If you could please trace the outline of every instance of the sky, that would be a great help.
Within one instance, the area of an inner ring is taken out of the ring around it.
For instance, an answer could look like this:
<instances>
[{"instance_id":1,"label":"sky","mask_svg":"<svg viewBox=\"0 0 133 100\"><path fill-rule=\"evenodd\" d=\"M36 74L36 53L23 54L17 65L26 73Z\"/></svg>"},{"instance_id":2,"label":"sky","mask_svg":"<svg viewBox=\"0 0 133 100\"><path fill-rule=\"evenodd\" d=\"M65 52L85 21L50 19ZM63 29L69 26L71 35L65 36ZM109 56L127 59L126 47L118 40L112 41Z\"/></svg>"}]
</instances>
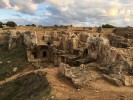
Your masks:
<instances>
[{"instance_id":1,"label":"sky","mask_svg":"<svg viewBox=\"0 0 133 100\"><path fill-rule=\"evenodd\" d=\"M22 25L32 24L41 25L65 25L84 26L99 26L103 24L111 24L117 26L133 26L133 0L0 0L0 21L4 22L11 21L15 21L17 24Z\"/></svg>"}]
</instances>

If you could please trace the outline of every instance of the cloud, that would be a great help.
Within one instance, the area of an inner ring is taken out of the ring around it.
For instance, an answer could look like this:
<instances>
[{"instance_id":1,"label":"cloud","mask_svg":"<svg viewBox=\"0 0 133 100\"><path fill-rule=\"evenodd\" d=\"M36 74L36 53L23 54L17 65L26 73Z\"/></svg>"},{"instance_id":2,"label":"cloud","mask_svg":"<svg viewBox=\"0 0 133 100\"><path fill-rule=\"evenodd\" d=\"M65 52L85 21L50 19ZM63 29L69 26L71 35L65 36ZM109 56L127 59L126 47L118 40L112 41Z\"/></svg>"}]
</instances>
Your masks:
<instances>
[{"instance_id":1,"label":"cloud","mask_svg":"<svg viewBox=\"0 0 133 100\"><path fill-rule=\"evenodd\" d=\"M47 0L44 2L48 2L50 5L47 9L47 11L51 13L51 15L48 20L49 20L50 24L65 24L82 25L99 25L107 23L112 24L119 26L126 25L123 23L129 24L126 22L133 22L130 17L132 16L133 12L132 8L133 1L129 0L82 0L82 3L81 0Z\"/></svg>"},{"instance_id":2,"label":"cloud","mask_svg":"<svg viewBox=\"0 0 133 100\"><path fill-rule=\"evenodd\" d=\"M33 23L48 25L56 25L54 24L61 25L68 25L72 24L72 25L93 26L99 25L106 24L106 23L116 25L116 26L133 25L133 18L132 20L133 14L133 1L129 0L81 0L83 1L79 0L1 0L0 3L0 8L13 9L16 11L20 12L20 13L32 15L37 14L38 18L35 19L36 21L35 20L34 22L34 18L28 19L28 23L30 21ZM41 4L44 4L44 8L42 5L41 10L42 8L41 12L37 13L37 11ZM22 19L25 21L25 24L27 20Z\"/></svg>"},{"instance_id":3,"label":"cloud","mask_svg":"<svg viewBox=\"0 0 133 100\"><path fill-rule=\"evenodd\" d=\"M29 14L34 14L37 8L37 4L33 3L32 0L10 0L9 5L10 3L11 8L22 13Z\"/></svg>"},{"instance_id":4,"label":"cloud","mask_svg":"<svg viewBox=\"0 0 133 100\"><path fill-rule=\"evenodd\" d=\"M0 8L8 8L9 4L8 6L8 0L1 0L0 3Z\"/></svg>"},{"instance_id":5,"label":"cloud","mask_svg":"<svg viewBox=\"0 0 133 100\"><path fill-rule=\"evenodd\" d=\"M38 4L33 2L32 0L1 0L0 3L0 8L7 9L12 9L21 13L27 14L31 14L31 15L35 14L36 9L37 11Z\"/></svg>"},{"instance_id":6,"label":"cloud","mask_svg":"<svg viewBox=\"0 0 133 100\"><path fill-rule=\"evenodd\" d=\"M19 17L23 17L19 14L12 14L12 16Z\"/></svg>"},{"instance_id":7,"label":"cloud","mask_svg":"<svg viewBox=\"0 0 133 100\"><path fill-rule=\"evenodd\" d=\"M34 3L41 3L47 1L45 0L33 0Z\"/></svg>"}]
</instances>

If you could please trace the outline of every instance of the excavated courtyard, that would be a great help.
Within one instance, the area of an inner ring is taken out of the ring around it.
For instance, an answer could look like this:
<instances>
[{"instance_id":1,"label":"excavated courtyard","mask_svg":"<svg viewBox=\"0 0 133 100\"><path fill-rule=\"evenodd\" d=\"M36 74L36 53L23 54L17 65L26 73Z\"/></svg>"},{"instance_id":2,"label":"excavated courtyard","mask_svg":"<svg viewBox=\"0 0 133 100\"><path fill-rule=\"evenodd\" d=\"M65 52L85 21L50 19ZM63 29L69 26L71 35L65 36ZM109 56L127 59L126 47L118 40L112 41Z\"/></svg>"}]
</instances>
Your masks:
<instances>
[{"instance_id":1,"label":"excavated courtyard","mask_svg":"<svg viewBox=\"0 0 133 100\"><path fill-rule=\"evenodd\" d=\"M114 29L100 28L85 28L79 27L57 28L44 28L23 27L19 27L14 30L1 30L0 37L1 44L0 65L1 66L0 73L3 77L0 77L0 85L1 89L0 94L2 100L9 96L12 100L16 100L16 98L21 97L22 99L35 100L32 98L37 98L39 100L74 100L132 100L133 96L133 92L132 88L133 84L133 28L118 28ZM18 95L11 93L14 86L20 82L21 80L22 84L17 85ZM2 89L6 88L6 84L8 87L12 87L8 93ZM26 90L30 91L26 92L32 96L24 96ZM34 77L30 76L30 74L35 73ZM28 84L27 89L25 87L26 84ZM27 78L23 78L23 77L27 75ZM22 88L18 87L22 85ZM42 74L38 74L41 72ZM11 82L15 81L15 83ZM46 91L46 93L42 92Z\"/></svg>"}]
</instances>

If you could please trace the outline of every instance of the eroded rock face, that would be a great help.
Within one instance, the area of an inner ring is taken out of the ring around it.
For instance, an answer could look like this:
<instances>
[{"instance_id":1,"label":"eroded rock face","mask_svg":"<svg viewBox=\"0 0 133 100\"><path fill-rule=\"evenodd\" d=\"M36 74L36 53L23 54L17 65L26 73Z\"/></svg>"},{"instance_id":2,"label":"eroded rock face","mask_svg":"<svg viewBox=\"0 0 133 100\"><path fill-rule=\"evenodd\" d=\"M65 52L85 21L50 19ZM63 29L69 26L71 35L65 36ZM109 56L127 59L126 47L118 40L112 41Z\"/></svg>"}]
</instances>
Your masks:
<instances>
[{"instance_id":1,"label":"eroded rock face","mask_svg":"<svg viewBox=\"0 0 133 100\"><path fill-rule=\"evenodd\" d=\"M37 44L36 33L34 32L27 31L26 33L25 31L24 38L24 43L28 48L32 48L33 47Z\"/></svg>"},{"instance_id":2,"label":"eroded rock face","mask_svg":"<svg viewBox=\"0 0 133 100\"><path fill-rule=\"evenodd\" d=\"M59 72L63 75L71 79L73 83L77 86L81 86L89 80L85 75L89 75L89 70L84 69L83 64L87 64L91 62L98 62L100 70L104 69L101 65L102 63L105 67L106 71L107 74L108 72L106 79L115 81L118 86L125 85L126 85L125 80L128 80L123 76L128 76L133 75L133 47L132 49L133 43L133 34L132 36L133 29L119 29L119 28L115 30L110 32L108 30L106 33L104 29L97 31L99 33L86 31L62 30L56 30L34 31L32 32L28 31L24 32L23 36L23 40L22 40L27 47L27 53L28 61L30 62L34 62L34 66L41 67L39 63L42 62L46 63L48 60L56 66L60 66L59 68ZM17 44L16 40L19 40L17 36L15 41L14 43L13 38L10 38L9 44L10 48ZM73 67L76 66L78 67Z\"/></svg>"},{"instance_id":3,"label":"eroded rock face","mask_svg":"<svg viewBox=\"0 0 133 100\"><path fill-rule=\"evenodd\" d=\"M125 55L126 57L126 54L123 50L112 47L111 47L107 38L99 37L92 37L94 38L89 38L88 41L88 57L95 59L101 63L109 64L114 62L117 61L124 61L126 60Z\"/></svg>"},{"instance_id":4,"label":"eroded rock face","mask_svg":"<svg viewBox=\"0 0 133 100\"><path fill-rule=\"evenodd\" d=\"M76 58L75 63L79 63L76 65L78 65L77 67L73 67L69 66L72 65L67 61L67 64L61 63L59 66L59 73L60 73L66 77L70 78L74 84L74 85L78 87L82 87L85 84L91 79L91 75L89 74L89 70L84 69L83 64L85 64L84 61L91 61L95 62L96 61L102 69L102 65L101 67L100 64L102 64L106 66L106 73L108 73L108 74L103 76L104 78L118 86L127 85L127 78L124 78L125 75L129 76L129 75L133 73L132 69L133 63L133 58L132 53L133 55L133 49L128 47L132 46L130 45L125 45L126 41L130 41L129 40L123 37L119 38L117 37L120 37L120 35L116 36L116 38L114 38L116 34L111 34L112 37L106 38L108 37L104 37L101 33L96 33L92 34L88 33L84 33L79 35L79 39L78 40L78 35L72 37L68 39L66 36L65 38L67 38L62 40L67 40L67 41L71 40L70 44L68 47L68 51L70 47L70 50L76 49L74 50L79 50L77 56L78 54L79 58ZM86 55L87 56L83 56L84 52L84 50L87 50ZM69 42L64 42L66 45L63 46L67 46L67 43ZM77 45L74 48L72 44ZM87 46L82 46L82 44L84 44ZM73 52L71 52L69 53L73 54ZM86 75L88 76L90 77L86 77ZM79 60L80 62L80 63L78 62ZM85 49L82 48L84 47ZM118 40L116 39L118 38ZM68 65L69 63L70 65ZM112 44L113 43L115 44Z\"/></svg>"},{"instance_id":5,"label":"eroded rock face","mask_svg":"<svg viewBox=\"0 0 133 100\"><path fill-rule=\"evenodd\" d=\"M98 76L94 76L91 71L92 70L87 69L87 66L83 65L85 64L82 64L78 67L71 67L67 64L61 63L59 66L59 74L60 74L70 79L76 88L81 88L86 85L88 84L86 83L88 83L92 80L96 79L97 77Z\"/></svg>"},{"instance_id":6,"label":"eroded rock face","mask_svg":"<svg viewBox=\"0 0 133 100\"><path fill-rule=\"evenodd\" d=\"M123 78L124 80L123 76L119 75L111 74L113 75L103 75L104 79L111 83L113 85L119 86L119 87L124 85Z\"/></svg>"},{"instance_id":7,"label":"eroded rock face","mask_svg":"<svg viewBox=\"0 0 133 100\"><path fill-rule=\"evenodd\" d=\"M110 43L110 45L115 47L122 48L127 48L133 44L130 43L130 39L122 37L122 36L117 35L113 33L109 34L108 36Z\"/></svg>"},{"instance_id":8,"label":"eroded rock face","mask_svg":"<svg viewBox=\"0 0 133 100\"><path fill-rule=\"evenodd\" d=\"M132 73L132 69L133 63L132 65L133 58L132 60L132 55L131 55L133 51L131 48L125 49L117 48L110 46L110 43L108 39L103 37L88 37L87 41L88 45L88 58L93 59L95 59L99 64L103 63L102 64L106 65L106 70L109 74L105 77L103 77L110 81L112 81L115 85L119 86L126 85L128 84L125 82L127 79L128 78L124 78L124 75L128 75L128 77L131 71Z\"/></svg>"},{"instance_id":9,"label":"eroded rock face","mask_svg":"<svg viewBox=\"0 0 133 100\"><path fill-rule=\"evenodd\" d=\"M88 37L87 41L88 45L88 57L93 59L100 60L101 57L102 59L103 61L104 59L107 55L109 48L109 42L106 38L100 37Z\"/></svg>"},{"instance_id":10,"label":"eroded rock face","mask_svg":"<svg viewBox=\"0 0 133 100\"><path fill-rule=\"evenodd\" d=\"M133 76L124 76L124 84L127 86L133 86Z\"/></svg>"},{"instance_id":11,"label":"eroded rock face","mask_svg":"<svg viewBox=\"0 0 133 100\"><path fill-rule=\"evenodd\" d=\"M133 33L132 35L133 31L133 28L116 28L114 31L115 34L121 36L125 38L133 39Z\"/></svg>"}]
</instances>

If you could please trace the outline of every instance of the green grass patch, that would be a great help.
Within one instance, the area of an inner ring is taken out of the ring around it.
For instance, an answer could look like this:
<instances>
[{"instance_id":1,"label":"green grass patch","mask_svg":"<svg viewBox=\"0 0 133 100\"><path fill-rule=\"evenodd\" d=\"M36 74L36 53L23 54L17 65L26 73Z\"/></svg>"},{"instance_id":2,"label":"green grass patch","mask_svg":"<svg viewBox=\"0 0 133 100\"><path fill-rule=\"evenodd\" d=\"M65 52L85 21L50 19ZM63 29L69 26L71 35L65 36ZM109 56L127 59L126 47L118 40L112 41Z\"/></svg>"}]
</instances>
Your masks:
<instances>
[{"instance_id":1,"label":"green grass patch","mask_svg":"<svg viewBox=\"0 0 133 100\"><path fill-rule=\"evenodd\" d=\"M51 90L51 88L46 78L46 74L43 73L40 75L41 72L37 73L30 73L19 78L13 81L12 81L0 86L0 100L41 100L50 96Z\"/></svg>"},{"instance_id":2,"label":"green grass patch","mask_svg":"<svg viewBox=\"0 0 133 100\"><path fill-rule=\"evenodd\" d=\"M26 56L26 52L24 48L23 47L12 49L14 50L8 50L4 47L0 47L0 62L2 62L2 64L0 64L0 80L2 80L13 75L14 75L13 70L16 66L18 70L16 71L19 72L24 69L24 67L28 65L27 57Z\"/></svg>"}]
</instances>

